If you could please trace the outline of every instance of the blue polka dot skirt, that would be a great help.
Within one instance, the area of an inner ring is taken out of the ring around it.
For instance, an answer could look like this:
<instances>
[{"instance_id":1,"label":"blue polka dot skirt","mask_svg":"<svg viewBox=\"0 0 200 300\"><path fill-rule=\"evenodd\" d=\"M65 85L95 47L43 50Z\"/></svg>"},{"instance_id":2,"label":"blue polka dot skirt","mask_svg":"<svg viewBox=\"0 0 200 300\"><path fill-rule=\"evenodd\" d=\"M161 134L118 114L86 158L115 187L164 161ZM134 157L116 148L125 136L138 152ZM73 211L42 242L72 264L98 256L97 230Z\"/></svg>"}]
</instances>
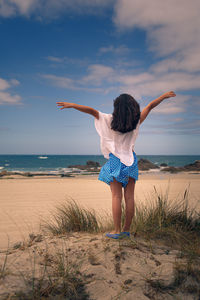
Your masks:
<instances>
[{"instance_id":1,"label":"blue polka dot skirt","mask_svg":"<svg viewBox=\"0 0 200 300\"><path fill-rule=\"evenodd\" d=\"M113 182L114 178L118 181L122 183L122 187L126 187L128 183L129 179L129 177L133 178L138 181L138 165L137 158L135 152L133 152L134 157L134 161L132 165L131 166L127 166L120 161L120 159L115 156L111 153L109 155L109 160L102 166L98 179L110 185L110 182Z\"/></svg>"}]
</instances>

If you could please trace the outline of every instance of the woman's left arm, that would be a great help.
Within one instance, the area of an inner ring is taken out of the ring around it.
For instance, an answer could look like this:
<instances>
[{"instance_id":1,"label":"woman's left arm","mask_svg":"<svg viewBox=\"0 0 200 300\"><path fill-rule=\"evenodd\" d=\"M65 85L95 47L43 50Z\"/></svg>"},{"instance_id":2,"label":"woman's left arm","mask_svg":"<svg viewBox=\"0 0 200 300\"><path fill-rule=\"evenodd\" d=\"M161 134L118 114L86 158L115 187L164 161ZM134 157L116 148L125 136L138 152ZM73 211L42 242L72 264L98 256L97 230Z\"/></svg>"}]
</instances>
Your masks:
<instances>
[{"instance_id":1,"label":"woman's left arm","mask_svg":"<svg viewBox=\"0 0 200 300\"><path fill-rule=\"evenodd\" d=\"M165 93L156 99L150 102L142 111L140 115L140 124L144 121L152 109L160 104L164 99L172 97L174 97L177 95L172 91Z\"/></svg>"},{"instance_id":2,"label":"woman's left arm","mask_svg":"<svg viewBox=\"0 0 200 300\"><path fill-rule=\"evenodd\" d=\"M65 108L73 108L82 112L90 114L96 118L99 119L99 112L93 108L88 106L76 104L77 103L61 102L57 102L57 106L61 106L61 110Z\"/></svg>"}]
</instances>

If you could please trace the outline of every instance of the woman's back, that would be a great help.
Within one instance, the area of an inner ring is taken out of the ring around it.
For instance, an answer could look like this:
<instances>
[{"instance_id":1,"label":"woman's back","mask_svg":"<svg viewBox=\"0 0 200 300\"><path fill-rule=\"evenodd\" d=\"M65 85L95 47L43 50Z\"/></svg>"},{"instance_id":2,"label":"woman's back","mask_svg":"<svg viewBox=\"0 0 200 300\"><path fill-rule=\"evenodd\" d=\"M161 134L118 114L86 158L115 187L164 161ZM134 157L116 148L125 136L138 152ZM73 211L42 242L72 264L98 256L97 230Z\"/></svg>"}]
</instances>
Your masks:
<instances>
[{"instance_id":1,"label":"woman's back","mask_svg":"<svg viewBox=\"0 0 200 300\"><path fill-rule=\"evenodd\" d=\"M132 165L134 161L134 158L133 153L134 149L135 141L137 137L139 129L139 122L134 130L124 133L111 129L111 124L113 119L113 115L109 114L103 113L99 111L99 119L95 119L95 127L100 137L100 144L102 153L104 157L108 159L110 153L114 154L115 156L119 158L122 163L128 166Z\"/></svg>"}]
</instances>

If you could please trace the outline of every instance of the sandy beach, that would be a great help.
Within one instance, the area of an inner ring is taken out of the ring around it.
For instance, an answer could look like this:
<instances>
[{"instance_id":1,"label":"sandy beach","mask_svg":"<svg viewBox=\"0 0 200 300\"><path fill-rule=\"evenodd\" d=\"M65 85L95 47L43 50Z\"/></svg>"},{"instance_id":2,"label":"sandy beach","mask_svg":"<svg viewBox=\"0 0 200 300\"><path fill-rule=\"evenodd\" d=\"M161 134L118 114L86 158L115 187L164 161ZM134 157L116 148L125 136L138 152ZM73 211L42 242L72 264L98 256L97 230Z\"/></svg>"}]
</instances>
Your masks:
<instances>
[{"instance_id":1,"label":"sandy beach","mask_svg":"<svg viewBox=\"0 0 200 300\"><path fill-rule=\"evenodd\" d=\"M77 176L73 178L41 177L25 178L21 176L14 176L6 178L0 180L0 249L5 249L9 245L26 238L29 233L39 231L42 220L50 216L51 211L55 211L55 207L60 203L67 201L69 199L73 199L85 207L95 209L99 214L111 213L111 200L110 187L104 183L97 180L97 175L91 176ZM189 205L199 210L200 206L199 198L200 192L200 187L199 182L200 178L200 174L184 173L175 174L149 173L147 172L140 175L139 181L136 184L135 199L137 205L143 204L147 205L155 195L154 188L159 192L164 194L169 186L169 198L173 200L179 199L183 196L185 189L189 187Z\"/></svg>"},{"instance_id":2,"label":"sandy beach","mask_svg":"<svg viewBox=\"0 0 200 300\"><path fill-rule=\"evenodd\" d=\"M150 240L132 233L130 237L117 240L106 238L103 232L94 233L84 232L67 232L58 236L40 232L40 225L44 219L49 219L56 206L72 198L81 206L95 210L99 214L111 213L111 202L110 187L104 183L97 180L97 176L77 176L73 178L47 177L26 177L13 175L0 181L0 299L42 299L43 295L58 295L58 299L93 299L100 300L119 299L126 300L139 299L143 300L154 299L162 300L183 299L198 299L199 291L199 258L195 256L198 252L199 247L194 248L187 260L190 249L188 244L185 257L180 248L170 238L166 241ZM168 174L145 172L140 175L140 179L137 183L135 196L137 205L148 205L155 198L155 188L159 194L165 194L169 187L169 200L174 201L183 198L185 190L189 188L188 201L189 206L200 210L199 196L200 192L199 180L200 174L188 173ZM60 293L64 293L67 286L72 296L59 298ZM186 240L182 237L184 247L186 247ZM194 233L190 237L193 243ZM76 293L74 283L78 284L76 288Z\"/></svg>"}]
</instances>

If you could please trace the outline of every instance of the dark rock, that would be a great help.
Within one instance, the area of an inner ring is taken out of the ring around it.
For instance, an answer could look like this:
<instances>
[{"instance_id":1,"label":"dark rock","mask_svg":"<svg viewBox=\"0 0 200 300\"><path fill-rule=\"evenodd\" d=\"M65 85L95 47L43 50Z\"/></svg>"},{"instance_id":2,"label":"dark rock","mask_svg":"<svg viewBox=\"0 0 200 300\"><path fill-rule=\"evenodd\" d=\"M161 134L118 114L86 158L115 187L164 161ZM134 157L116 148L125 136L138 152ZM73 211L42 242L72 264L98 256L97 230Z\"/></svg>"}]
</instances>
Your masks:
<instances>
[{"instance_id":1,"label":"dark rock","mask_svg":"<svg viewBox=\"0 0 200 300\"><path fill-rule=\"evenodd\" d=\"M27 176L28 177L33 176L31 173L27 172L16 172L4 170L1 172L0 173L0 177L5 176L12 175L16 175Z\"/></svg>"},{"instance_id":2,"label":"dark rock","mask_svg":"<svg viewBox=\"0 0 200 300\"><path fill-rule=\"evenodd\" d=\"M158 169L159 167L151 162L147 160L142 158L142 159L139 160L138 163L139 170L145 171L147 170L154 169Z\"/></svg>"},{"instance_id":3,"label":"dark rock","mask_svg":"<svg viewBox=\"0 0 200 300\"><path fill-rule=\"evenodd\" d=\"M100 166L101 165L97 162L91 161L87 161L86 165L69 165L68 168L77 168L81 170L86 170L91 171L91 169L94 170L92 169L98 170L98 169Z\"/></svg>"},{"instance_id":4,"label":"dark rock","mask_svg":"<svg viewBox=\"0 0 200 300\"><path fill-rule=\"evenodd\" d=\"M21 175L28 177L33 177L34 175L33 174L29 172L26 172Z\"/></svg>"},{"instance_id":5,"label":"dark rock","mask_svg":"<svg viewBox=\"0 0 200 300\"><path fill-rule=\"evenodd\" d=\"M124 283L125 285L130 284L132 283L132 279L128 279L124 281Z\"/></svg>"},{"instance_id":6,"label":"dark rock","mask_svg":"<svg viewBox=\"0 0 200 300\"><path fill-rule=\"evenodd\" d=\"M172 167L174 166L167 167L162 169L161 171L165 172L176 173L186 171L184 172L195 171L200 171L200 161L198 160L194 162L194 163L186 165L183 167Z\"/></svg>"},{"instance_id":7,"label":"dark rock","mask_svg":"<svg viewBox=\"0 0 200 300\"><path fill-rule=\"evenodd\" d=\"M100 164L97 162L91 161L87 161L86 164L87 166L92 167L100 167Z\"/></svg>"},{"instance_id":8,"label":"dark rock","mask_svg":"<svg viewBox=\"0 0 200 300\"><path fill-rule=\"evenodd\" d=\"M181 168L171 166L169 167L164 168L160 171L164 172L177 173L183 171L184 171L184 169L180 167Z\"/></svg>"},{"instance_id":9,"label":"dark rock","mask_svg":"<svg viewBox=\"0 0 200 300\"><path fill-rule=\"evenodd\" d=\"M68 168L76 168L81 169L86 166L80 165L68 165Z\"/></svg>"},{"instance_id":10,"label":"dark rock","mask_svg":"<svg viewBox=\"0 0 200 300\"><path fill-rule=\"evenodd\" d=\"M183 167L186 171L200 171L200 160L195 161L194 163L186 165Z\"/></svg>"},{"instance_id":11,"label":"dark rock","mask_svg":"<svg viewBox=\"0 0 200 300\"><path fill-rule=\"evenodd\" d=\"M161 163L160 166L162 167L166 167L169 166L165 163Z\"/></svg>"},{"instance_id":12,"label":"dark rock","mask_svg":"<svg viewBox=\"0 0 200 300\"><path fill-rule=\"evenodd\" d=\"M10 175L8 174L10 173L5 170L4 170L0 172L0 177L2 177L8 175Z\"/></svg>"},{"instance_id":13,"label":"dark rock","mask_svg":"<svg viewBox=\"0 0 200 300\"><path fill-rule=\"evenodd\" d=\"M68 173L64 174L59 175L62 177L75 177L71 174Z\"/></svg>"}]
</instances>

